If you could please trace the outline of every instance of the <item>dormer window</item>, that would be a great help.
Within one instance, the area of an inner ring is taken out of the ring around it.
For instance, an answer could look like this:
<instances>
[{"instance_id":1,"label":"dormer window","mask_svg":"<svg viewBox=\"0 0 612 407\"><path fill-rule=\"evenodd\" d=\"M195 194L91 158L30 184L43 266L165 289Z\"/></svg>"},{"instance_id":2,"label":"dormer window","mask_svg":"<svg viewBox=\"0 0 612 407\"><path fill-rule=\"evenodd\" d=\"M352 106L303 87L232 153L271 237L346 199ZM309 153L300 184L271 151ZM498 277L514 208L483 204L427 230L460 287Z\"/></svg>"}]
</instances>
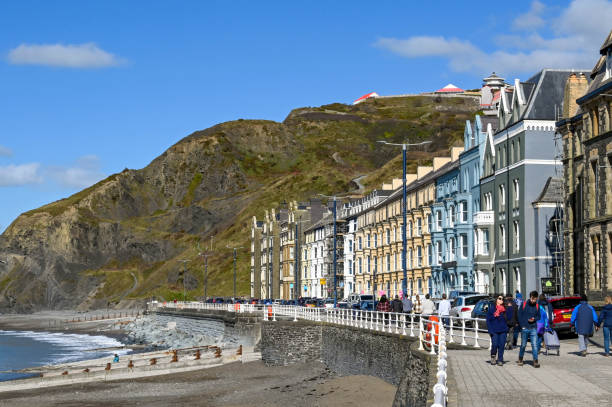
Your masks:
<instances>
[{"instance_id":1,"label":"dormer window","mask_svg":"<svg viewBox=\"0 0 612 407\"><path fill-rule=\"evenodd\" d=\"M609 48L607 52L606 61L606 79L612 77L612 48Z\"/></svg>"}]
</instances>

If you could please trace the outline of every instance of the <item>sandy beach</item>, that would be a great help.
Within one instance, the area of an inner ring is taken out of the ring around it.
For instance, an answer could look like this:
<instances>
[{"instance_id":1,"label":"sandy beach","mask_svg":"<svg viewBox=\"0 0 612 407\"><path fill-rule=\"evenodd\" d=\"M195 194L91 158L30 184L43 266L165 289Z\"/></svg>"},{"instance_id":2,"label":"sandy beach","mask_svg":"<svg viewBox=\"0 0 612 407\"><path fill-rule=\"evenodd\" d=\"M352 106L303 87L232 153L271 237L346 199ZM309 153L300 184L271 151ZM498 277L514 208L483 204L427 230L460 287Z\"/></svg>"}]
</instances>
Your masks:
<instances>
[{"instance_id":1,"label":"sandy beach","mask_svg":"<svg viewBox=\"0 0 612 407\"><path fill-rule=\"evenodd\" d=\"M270 367L259 361L246 363L237 362L201 370L129 380L67 385L58 387L0 393L0 406L161 406L175 405L188 406L230 406L235 407L262 406L386 406L392 403L397 388L375 377L365 376L337 377L320 362L279 367ZM11 330L55 330L111 336L121 338L126 333L113 327L115 322L106 320L66 325L61 324L51 329L49 321L60 321L71 320L77 314L67 311L55 311L24 315L0 315L0 329ZM81 318L87 315L80 313Z\"/></svg>"}]
</instances>

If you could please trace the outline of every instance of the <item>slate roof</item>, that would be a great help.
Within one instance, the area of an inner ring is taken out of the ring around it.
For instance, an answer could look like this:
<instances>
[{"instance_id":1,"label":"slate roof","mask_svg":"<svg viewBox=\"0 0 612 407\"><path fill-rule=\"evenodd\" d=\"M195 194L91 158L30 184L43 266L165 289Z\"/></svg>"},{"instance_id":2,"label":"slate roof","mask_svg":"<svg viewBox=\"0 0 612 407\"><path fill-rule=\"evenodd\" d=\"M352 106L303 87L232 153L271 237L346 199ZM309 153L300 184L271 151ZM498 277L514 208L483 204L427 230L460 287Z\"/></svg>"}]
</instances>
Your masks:
<instances>
[{"instance_id":1,"label":"slate roof","mask_svg":"<svg viewBox=\"0 0 612 407\"><path fill-rule=\"evenodd\" d=\"M537 199L532 203L552 203L563 202L564 198L563 189L563 180L559 178L549 177L541 193Z\"/></svg>"},{"instance_id":2,"label":"slate roof","mask_svg":"<svg viewBox=\"0 0 612 407\"><path fill-rule=\"evenodd\" d=\"M600 48L600 52L603 56L604 55L607 53L607 49L611 47L612 47L612 29L604 41L604 42Z\"/></svg>"},{"instance_id":3,"label":"slate roof","mask_svg":"<svg viewBox=\"0 0 612 407\"><path fill-rule=\"evenodd\" d=\"M521 89L527 102L524 111L517 120L510 121L506 124L506 128L510 127L516 123L525 120L556 120L556 112L563 107L564 92L566 81L571 73L579 73L588 74L588 70L560 69L544 69L525 81L520 83Z\"/></svg>"},{"instance_id":4,"label":"slate roof","mask_svg":"<svg viewBox=\"0 0 612 407\"><path fill-rule=\"evenodd\" d=\"M486 116L482 115L484 116L480 116L480 118L482 125L482 132L486 132L488 124L490 123L492 127L494 133L498 130L499 126L499 119L497 115L493 116Z\"/></svg>"}]
</instances>

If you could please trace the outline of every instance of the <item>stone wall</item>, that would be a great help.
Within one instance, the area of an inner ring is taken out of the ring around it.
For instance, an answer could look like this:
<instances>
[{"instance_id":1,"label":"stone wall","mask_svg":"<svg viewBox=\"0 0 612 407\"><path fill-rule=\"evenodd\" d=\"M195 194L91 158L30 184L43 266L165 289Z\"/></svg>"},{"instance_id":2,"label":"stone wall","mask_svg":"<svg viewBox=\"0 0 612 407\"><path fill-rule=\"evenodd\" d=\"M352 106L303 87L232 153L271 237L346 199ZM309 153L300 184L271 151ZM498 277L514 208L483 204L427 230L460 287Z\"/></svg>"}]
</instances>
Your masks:
<instances>
[{"instance_id":1,"label":"stone wall","mask_svg":"<svg viewBox=\"0 0 612 407\"><path fill-rule=\"evenodd\" d=\"M319 323L308 321L271 321L262 323L262 337L261 344L262 360L268 365L283 365L320 360L331 370L340 375L366 375L378 377L398 387L393 406L425 406L428 399L432 398L431 389L435 380L437 358L417 349L418 344L414 338L326 323Z\"/></svg>"},{"instance_id":2,"label":"stone wall","mask_svg":"<svg viewBox=\"0 0 612 407\"><path fill-rule=\"evenodd\" d=\"M261 347L262 360L269 365L284 365L308 362L321 360L321 342L322 326L306 321L277 321L275 322L263 322L262 325L260 348Z\"/></svg>"}]
</instances>

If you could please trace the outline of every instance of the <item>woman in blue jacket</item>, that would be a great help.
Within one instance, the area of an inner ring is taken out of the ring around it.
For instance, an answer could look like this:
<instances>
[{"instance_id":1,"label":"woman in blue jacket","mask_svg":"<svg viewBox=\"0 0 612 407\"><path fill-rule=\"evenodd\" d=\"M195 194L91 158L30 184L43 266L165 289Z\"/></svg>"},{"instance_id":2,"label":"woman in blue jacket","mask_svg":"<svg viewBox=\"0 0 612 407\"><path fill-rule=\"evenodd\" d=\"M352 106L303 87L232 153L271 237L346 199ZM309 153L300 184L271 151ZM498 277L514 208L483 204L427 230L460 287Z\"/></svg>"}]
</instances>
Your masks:
<instances>
[{"instance_id":1,"label":"woman in blue jacket","mask_svg":"<svg viewBox=\"0 0 612 407\"><path fill-rule=\"evenodd\" d=\"M506 309L503 304L504 300L502 295L498 295L496 298L495 303L490 304L487 314L486 320L487 322L487 328L491 338L491 365L503 366L503 360L504 350L508 329L508 325L506 317Z\"/></svg>"}]
</instances>

